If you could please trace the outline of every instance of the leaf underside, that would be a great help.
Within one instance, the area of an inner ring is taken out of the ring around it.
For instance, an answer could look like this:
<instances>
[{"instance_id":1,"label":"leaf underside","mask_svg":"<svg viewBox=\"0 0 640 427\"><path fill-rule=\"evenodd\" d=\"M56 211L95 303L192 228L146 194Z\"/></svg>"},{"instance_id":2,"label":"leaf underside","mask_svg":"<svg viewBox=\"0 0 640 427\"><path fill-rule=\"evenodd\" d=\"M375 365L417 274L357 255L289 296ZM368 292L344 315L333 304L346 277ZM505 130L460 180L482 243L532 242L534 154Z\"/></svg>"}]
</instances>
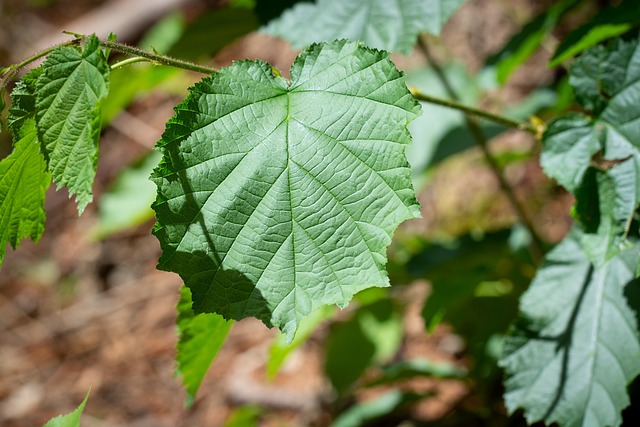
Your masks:
<instances>
[{"instance_id":1,"label":"leaf underside","mask_svg":"<svg viewBox=\"0 0 640 427\"><path fill-rule=\"evenodd\" d=\"M297 58L291 70L291 83L273 74L271 66L261 61L239 61L195 85L170 121L159 144L165 156L153 175L159 191L154 207L158 221L155 231L163 251L158 268L178 273L192 292L194 313L216 312L231 320L254 316L269 326L279 326L291 341L300 320L323 305L336 304L344 307L355 293L365 288L389 286L385 268L387 247L399 222L419 216L419 208L411 184L410 171L404 151L411 139L406 126L421 110L406 87L403 76L390 61L388 53L365 48L345 40L310 46Z\"/></svg>"},{"instance_id":2,"label":"leaf underside","mask_svg":"<svg viewBox=\"0 0 640 427\"><path fill-rule=\"evenodd\" d=\"M355 0L348 1L338 0L318 0L316 4L300 3L285 12L281 16L262 29L266 33L284 38L297 48L301 48L315 42L329 41L338 38L348 38L361 41L372 47L396 51L406 54L410 53L420 32L429 32L437 35L451 15L460 7L464 0Z\"/></svg>"},{"instance_id":3,"label":"leaf underside","mask_svg":"<svg viewBox=\"0 0 640 427\"><path fill-rule=\"evenodd\" d=\"M633 40L617 40L605 46L597 46L588 50L575 61L570 74L570 82L574 89L578 101L589 111L591 115L572 114L555 120L549 124L543 138L544 147L541 157L541 164L546 174L555 179L577 197L576 216L587 232L583 237L583 245L589 257L596 265L600 265L630 245L627 239L634 214L640 203L640 117L637 107L640 103L640 44L637 38Z\"/></svg>"},{"instance_id":4,"label":"leaf underside","mask_svg":"<svg viewBox=\"0 0 640 427\"><path fill-rule=\"evenodd\" d=\"M543 420L547 424L557 423L563 426L619 426L622 421L620 413L630 403L625 388L640 372L640 347L635 312L638 308L637 301L625 295L626 288L637 287L638 283L633 281L638 263L639 246L621 253L595 269L580 246L580 233L576 231L549 253L532 284L521 300L521 315L505 344L505 350L500 364L506 370L505 401L510 412L523 407L528 424ZM634 304L633 310L628 306Z\"/></svg>"},{"instance_id":5,"label":"leaf underside","mask_svg":"<svg viewBox=\"0 0 640 427\"><path fill-rule=\"evenodd\" d=\"M100 101L107 96L109 68L105 55L100 46L99 41L95 36L90 36L82 50L75 47L59 47L49 54L42 67L43 71L37 82L36 115L36 124L38 135L49 170L58 187L67 186L70 196L75 194L79 213L82 213L87 204L92 201L92 187L97 165L98 143L100 128Z\"/></svg>"}]
</instances>

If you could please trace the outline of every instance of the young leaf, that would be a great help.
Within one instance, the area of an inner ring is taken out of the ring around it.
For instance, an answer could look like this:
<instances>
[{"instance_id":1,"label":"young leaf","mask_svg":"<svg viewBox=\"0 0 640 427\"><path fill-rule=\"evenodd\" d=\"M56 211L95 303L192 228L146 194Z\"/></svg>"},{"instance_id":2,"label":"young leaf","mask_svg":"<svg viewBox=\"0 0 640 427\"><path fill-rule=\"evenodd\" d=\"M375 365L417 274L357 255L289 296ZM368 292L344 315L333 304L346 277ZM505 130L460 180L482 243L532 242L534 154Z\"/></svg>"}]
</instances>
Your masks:
<instances>
[{"instance_id":1,"label":"young leaf","mask_svg":"<svg viewBox=\"0 0 640 427\"><path fill-rule=\"evenodd\" d=\"M7 118L7 124L13 135L14 142L23 137L26 133L30 133L35 125L35 116L36 88L37 80L42 73L42 68L39 67L32 70L21 78L11 93L11 105L9 109L9 114Z\"/></svg>"},{"instance_id":2,"label":"young leaf","mask_svg":"<svg viewBox=\"0 0 640 427\"><path fill-rule=\"evenodd\" d=\"M153 217L153 211L150 207L155 199L156 187L149 179L150 174L158 164L161 157L160 153L153 151L122 171L107 191L101 195L99 206L99 222L94 232L98 238L104 238L121 231L137 226Z\"/></svg>"},{"instance_id":3,"label":"young leaf","mask_svg":"<svg viewBox=\"0 0 640 427\"><path fill-rule=\"evenodd\" d=\"M330 427L358 427L371 424L374 420L378 421L384 417L398 412L403 406L417 401L428 396L410 392L405 392L398 390L392 390L372 400L356 404L349 408L338 416ZM381 422L377 425L392 425L388 423Z\"/></svg>"},{"instance_id":4,"label":"young leaf","mask_svg":"<svg viewBox=\"0 0 640 427\"><path fill-rule=\"evenodd\" d=\"M402 326L399 317L393 310L393 305L390 299L385 299L360 307L352 318L345 322L336 324L332 329L326 343L325 362L325 372L335 389L340 393L345 392L361 375L367 368L375 362L384 362L391 358L396 352L401 343L403 335Z\"/></svg>"},{"instance_id":5,"label":"young leaf","mask_svg":"<svg viewBox=\"0 0 640 427\"><path fill-rule=\"evenodd\" d=\"M96 37L90 36L82 50L75 47L59 47L49 54L42 67L43 71L37 82L36 99L36 124L39 137L49 170L58 187L67 186L70 196L75 194L79 213L82 213L87 204L92 201L92 185L96 170L100 127L100 101L107 96L109 68L106 58Z\"/></svg>"},{"instance_id":6,"label":"young leaf","mask_svg":"<svg viewBox=\"0 0 640 427\"><path fill-rule=\"evenodd\" d=\"M540 163L547 174L577 196L577 208L578 218L589 232L584 236L587 253L596 264L600 265L626 247L625 242L634 212L640 203L640 129L637 125L637 106L640 102L640 45L637 38L629 41L617 40L605 46L597 46L587 51L575 61L570 74L570 83L574 88L577 100L587 109L591 111L592 117L574 114L559 118L549 124L543 138L544 146ZM587 203L585 196L596 193L597 198Z\"/></svg>"},{"instance_id":7,"label":"young leaf","mask_svg":"<svg viewBox=\"0 0 640 427\"><path fill-rule=\"evenodd\" d=\"M497 64L497 78L500 83L504 84L513 71L530 58L540 46L549 33L554 29L558 22L567 11L578 4L579 0L565 0L555 3L528 23L507 43L499 53L489 60L489 64Z\"/></svg>"},{"instance_id":8,"label":"young leaf","mask_svg":"<svg viewBox=\"0 0 640 427\"><path fill-rule=\"evenodd\" d=\"M24 237L29 237L34 241L38 241L45 228L45 212L44 208L45 194L51 182L50 174L46 172L46 165L43 157L40 153L34 119L34 102L35 78L39 72L37 68L23 77L12 92L12 104L9 110L8 124L17 141L11 154L0 162L0 266L2 263L7 244L10 243L15 250Z\"/></svg>"},{"instance_id":9,"label":"young leaf","mask_svg":"<svg viewBox=\"0 0 640 427\"><path fill-rule=\"evenodd\" d=\"M68 414L64 415L60 415L49 420L43 427L80 427L80 419L83 411L87 402L89 395L88 391L86 395L82 402L75 410Z\"/></svg>"},{"instance_id":10,"label":"young leaf","mask_svg":"<svg viewBox=\"0 0 640 427\"><path fill-rule=\"evenodd\" d=\"M439 34L444 24L465 0L402 0L390 2L386 0L354 0L350 1L334 0L318 0L316 4L300 3L285 12L282 16L263 28L266 33L285 38L296 48L301 48L315 42L327 41L337 38L348 38L361 41L372 47L396 51L406 54L410 53L420 32Z\"/></svg>"},{"instance_id":11,"label":"young leaf","mask_svg":"<svg viewBox=\"0 0 640 427\"><path fill-rule=\"evenodd\" d=\"M561 41L550 61L549 66L554 67L566 60L577 55L586 49L606 40L623 34L640 24L640 9L636 0L626 0L620 4L606 8L586 24L571 33Z\"/></svg>"},{"instance_id":12,"label":"young leaf","mask_svg":"<svg viewBox=\"0 0 640 427\"><path fill-rule=\"evenodd\" d=\"M187 392L187 405L192 404L202 380L223 344L229 332L233 322L227 321L220 315L211 313L194 314L192 308L192 301L190 289L183 285L180 290L180 298L177 306L178 314L177 323L179 334L179 340L177 346L177 368Z\"/></svg>"},{"instance_id":13,"label":"young leaf","mask_svg":"<svg viewBox=\"0 0 640 427\"><path fill-rule=\"evenodd\" d=\"M234 320L252 316L284 330L290 342L300 320L323 305L345 306L356 292L366 288L389 286L385 269L386 249L399 222L419 216L419 208L411 185L410 170L404 152L411 139L406 126L421 110L386 52L365 48L354 42L339 41L311 46L297 58L291 70L292 82L273 74L271 65L258 61L242 61L228 67L195 85L168 124L160 144L165 154L154 174L159 194L154 206L158 223L154 231L163 249L158 268L179 273L192 292L195 312L216 312Z\"/></svg>"},{"instance_id":14,"label":"young leaf","mask_svg":"<svg viewBox=\"0 0 640 427\"><path fill-rule=\"evenodd\" d=\"M504 353L500 362L507 374L505 400L510 413L522 407L529 424L541 420L548 424L557 423L563 426L580 426L597 425L618 426L621 422L620 411L629 404L625 386L640 373L640 345L635 314L628 304L634 304L633 310L638 310L637 301L625 299L625 286L639 286L634 280L639 258L640 244L618 255L599 268L593 267L580 245L579 231L575 231L547 255L544 263L530 287L521 300L521 314L505 344Z\"/></svg>"}]
</instances>

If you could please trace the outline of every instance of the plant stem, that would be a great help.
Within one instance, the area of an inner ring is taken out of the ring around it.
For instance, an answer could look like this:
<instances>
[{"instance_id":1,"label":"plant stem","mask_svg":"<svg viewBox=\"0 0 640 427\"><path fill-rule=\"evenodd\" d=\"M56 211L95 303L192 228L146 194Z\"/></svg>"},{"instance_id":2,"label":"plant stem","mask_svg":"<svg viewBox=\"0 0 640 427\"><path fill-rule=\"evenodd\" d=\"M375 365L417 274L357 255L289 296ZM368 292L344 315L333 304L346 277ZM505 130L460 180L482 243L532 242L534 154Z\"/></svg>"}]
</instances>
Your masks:
<instances>
[{"instance_id":1,"label":"plant stem","mask_svg":"<svg viewBox=\"0 0 640 427\"><path fill-rule=\"evenodd\" d=\"M19 63L11 65L3 69L3 70L0 74L0 87L4 87L9 81L13 80L19 71L21 69L26 66L47 55L59 47L65 46L69 46L77 43L79 40L72 40L70 41L64 42L50 47L39 52L31 56Z\"/></svg>"},{"instance_id":2,"label":"plant stem","mask_svg":"<svg viewBox=\"0 0 640 427\"><path fill-rule=\"evenodd\" d=\"M101 46L117 51L145 59L150 62L174 67L209 75L217 71L217 69L196 64L186 61L160 54L148 52L144 50L127 45L121 43L103 40L100 41Z\"/></svg>"},{"instance_id":3,"label":"plant stem","mask_svg":"<svg viewBox=\"0 0 640 427\"><path fill-rule=\"evenodd\" d=\"M433 69L448 95L453 101L445 101L422 94L418 91L414 95L416 99L457 109L465 113L466 124L476 144L481 149L482 153L498 182L503 192L522 223L527 229L532 239L530 247L531 254L534 260L539 261L543 253L543 242L521 204L518 200L513 189L506 179L497 161L489 149L486 137L474 116L480 117L509 127L525 131L537 135L539 131L532 125L500 116L460 104L458 95L440 66L431 53L423 38L419 36L419 45L429 64Z\"/></svg>"},{"instance_id":4,"label":"plant stem","mask_svg":"<svg viewBox=\"0 0 640 427\"><path fill-rule=\"evenodd\" d=\"M417 100L439 105L454 109L461 111L467 115L478 117L507 127L525 131L535 135L537 134L537 129L529 123L520 121L492 113L453 101L435 97L423 93L416 88L410 87L411 92Z\"/></svg>"},{"instance_id":5,"label":"plant stem","mask_svg":"<svg viewBox=\"0 0 640 427\"><path fill-rule=\"evenodd\" d=\"M111 70L114 70L134 63L143 62L149 62L149 59L140 57L133 57L120 61L110 66Z\"/></svg>"},{"instance_id":6,"label":"plant stem","mask_svg":"<svg viewBox=\"0 0 640 427\"><path fill-rule=\"evenodd\" d=\"M70 41L64 42L53 46L36 53L30 57L21 62L17 64L12 65L6 70L18 70L31 63L47 55L59 47L68 46L75 44L79 41L77 40L72 40Z\"/></svg>"}]
</instances>

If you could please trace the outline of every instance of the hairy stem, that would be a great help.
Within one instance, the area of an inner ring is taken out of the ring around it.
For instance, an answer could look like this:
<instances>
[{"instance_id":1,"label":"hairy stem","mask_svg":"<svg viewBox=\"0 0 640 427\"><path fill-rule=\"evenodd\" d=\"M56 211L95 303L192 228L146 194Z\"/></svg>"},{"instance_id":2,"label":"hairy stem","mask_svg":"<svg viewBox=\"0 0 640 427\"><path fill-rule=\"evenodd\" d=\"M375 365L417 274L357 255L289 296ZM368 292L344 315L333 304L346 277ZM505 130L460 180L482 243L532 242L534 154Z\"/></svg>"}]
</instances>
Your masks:
<instances>
[{"instance_id":1,"label":"hairy stem","mask_svg":"<svg viewBox=\"0 0 640 427\"><path fill-rule=\"evenodd\" d=\"M447 77L438 63L433 57L423 38L419 36L419 45L429 64L433 69L448 95L453 101L445 101L418 93L418 97L414 92L416 99L457 109L465 113L466 124L476 144L481 150L486 161L497 180L503 192L522 223L527 229L532 238L530 249L532 257L537 261L541 259L543 252L543 242L522 205L518 200L513 189L506 179L496 159L489 149L486 137L474 116L479 117L513 128L525 131L537 135L539 130L530 124L521 122L473 108L458 104L459 96L450 83Z\"/></svg>"},{"instance_id":2,"label":"hairy stem","mask_svg":"<svg viewBox=\"0 0 640 427\"><path fill-rule=\"evenodd\" d=\"M100 40L101 46L123 53L129 54L135 57L143 58L148 61L156 64L160 64L196 72L209 75L217 71L217 69L197 64L160 54L156 53L152 53L135 47L112 41Z\"/></svg>"},{"instance_id":3,"label":"hairy stem","mask_svg":"<svg viewBox=\"0 0 640 427\"><path fill-rule=\"evenodd\" d=\"M125 59L110 66L111 70L114 70L134 63L143 62L150 62L150 60L146 58L138 57L132 57L127 59Z\"/></svg>"},{"instance_id":4,"label":"hairy stem","mask_svg":"<svg viewBox=\"0 0 640 427\"><path fill-rule=\"evenodd\" d=\"M508 127L528 132L534 135L537 135L538 131L531 123L520 121L479 109L453 101L431 96L423 93L415 87L410 87L411 92L417 100L439 105L458 110L465 113L466 115L480 118Z\"/></svg>"}]
</instances>

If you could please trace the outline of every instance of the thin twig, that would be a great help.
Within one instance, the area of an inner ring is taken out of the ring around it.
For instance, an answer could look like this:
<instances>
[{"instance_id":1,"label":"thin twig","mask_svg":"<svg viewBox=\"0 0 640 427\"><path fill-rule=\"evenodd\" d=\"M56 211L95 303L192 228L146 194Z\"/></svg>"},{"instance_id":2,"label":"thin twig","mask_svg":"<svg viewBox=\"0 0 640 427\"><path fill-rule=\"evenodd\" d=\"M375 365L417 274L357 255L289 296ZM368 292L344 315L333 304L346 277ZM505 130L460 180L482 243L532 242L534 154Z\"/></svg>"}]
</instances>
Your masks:
<instances>
[{"instance_id":1,"label":"thin twig","mask_svg":"<svg viewBox=\"0 0 640 427\"><path fill-rule=\"evenodd\" d=\"M466 124L475 142L479 147L505 195L522 223L527 229L532 238L530 249L532 257L537 261L542 257L544 244L522 205L518 200L513 189L506 179L496 159L489 149L486 137L474 116L483 118L513 128L525 131L537 136L538 130L530 124L518 121L459 104L459 97L440 66L431 53L423 38L419 37L419 46L429 64L433 69L448 95L454 101L442 102L435 102L433 98L419 93L416 99L451 107L459 110L465 113Z\"/></svg>"}]
</instances>

